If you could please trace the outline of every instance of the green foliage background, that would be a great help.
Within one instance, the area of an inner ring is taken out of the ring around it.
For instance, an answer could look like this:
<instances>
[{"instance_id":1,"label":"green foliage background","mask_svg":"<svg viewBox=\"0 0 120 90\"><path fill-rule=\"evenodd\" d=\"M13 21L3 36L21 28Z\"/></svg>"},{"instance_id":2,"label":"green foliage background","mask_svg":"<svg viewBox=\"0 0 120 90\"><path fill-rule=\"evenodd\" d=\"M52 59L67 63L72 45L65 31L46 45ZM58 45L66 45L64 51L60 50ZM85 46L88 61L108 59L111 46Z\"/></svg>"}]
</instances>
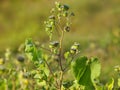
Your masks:
<instances>
[{"instance_id":1,"label":"green foliage background","mask_svg":"<svg viewBox=\"0 0 120 90\"><path fill-rule=\"evenodd\" d=\"M73 17L72 22L72 26L71 33L67 34L66 33L64 44L66 48L71 45L74 41L80 42L81 46L80 45L81 50L81 54L86 55L90 57L93 56L97 56L102 64L102 70L103 72L102 75L105 76L100 78L105 81L110 78L108 76L112 76L116 73L112 72L114 66L120 63L119 61L120 57L119 52L120 54L120 0L60 0L61 2L66 3L70 5L72 11L75 12L75 17ZM37 40L41 42L42 43L46 43L48 38L45 33L44 30L44 25L43 23L45 19L46 21L47 16L51 14L49 12L53 5L55 0L0 0L0 52L4 52L5 49L9 47L14 51L20 44L24 42L26 38L31 37L35 40Z\"/></svg>"}]
</instances>

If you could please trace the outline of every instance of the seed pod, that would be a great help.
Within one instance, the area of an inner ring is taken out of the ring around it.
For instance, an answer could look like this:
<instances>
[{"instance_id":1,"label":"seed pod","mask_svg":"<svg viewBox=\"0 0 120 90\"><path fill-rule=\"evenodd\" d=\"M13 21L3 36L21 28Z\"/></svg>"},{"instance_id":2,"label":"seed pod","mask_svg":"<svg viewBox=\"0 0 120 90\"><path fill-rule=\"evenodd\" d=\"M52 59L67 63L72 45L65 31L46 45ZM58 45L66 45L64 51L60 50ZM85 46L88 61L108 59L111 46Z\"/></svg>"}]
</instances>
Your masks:
<instances>
[{"instance_id":1,"label":"seed pod","mask_svg":"<svg viewBox=\"0 0 120 90\"><path fill-rule=\"evenodd\" d=\"M71 48L70 51L71 54L75 54L77 50L73 48Z\"/></svg>"},{"instance_id":2,"label":"seed pod","mask_svg":"<svg viewBox=\"0 0 120 90\"><path fill-rule=\"evenodd\" d=\"M69 10L69 6L67 5L62 5L61 7L63 11L65 11Z\"/></svg>"},{"instance_id":3,"label":"seed pod","mask_svg":"<svg viewBox=\"0 0 120 90\"><path fill-rule=\"evenodd\" d=\"M65 32L69 32L70 31L70 27L69 26L65 26L64 29Z\"/></svg>"},{"instance_id":4,"label":"seed pod","mask_svg":"<svg viewBox=\"0 0 120 90\"><path fill-rule=\"evenodd\" d=\"M55 21L51 21L50 23L52 26L55 25Z\"/></svg>"},{"instance_id":5,"label":"seed pod","mask_svg":"<svg viewBox=\"0 0 120 90\"><path fill-rule=\"evenodd\" d=\"M56 8L59 10L57 11L61 11L61 4L59 2L55 2L56 6Z\"/></svg>"},{"instance_id":6,"label":"seed pod","mask_svg":"<svg viewBox=\"0 0 120 90\"><path fill-rule=\"evenodd\" d=\"M54 41L52 42L51 42L49 46L50 48L54 48L58 46L59 44L59 42L58 41Z\"/></svg>"},{"instance_id":7,"label":"seed pod","mask_svg":"<svg viewBox=\"0 0 120 90\"><path fill-rule=\"evenodd\" d=\"M24 62L25 58L23 55L19 55L18 54L17 59L19 62Z\"/></svg>"},{"instance_id":8,"label":"seed pod","mask_svg":"<svg viewBox=\"0 0 120 90\"><path fill-rule=\"evenodd\" d=\"M46 31L52 30L52 26L51 25L47 25L45 29L46 29Z\"/></svg>"},{"instance_id":9,"label":"seed pod","mask_svg":"<svg viewBox=\"0 0 120 90\"><path fill-rule=\"evenodd\" d=\"M53 15L52 15L48 17L50 18L48 19L51 19L55 20L55 16Z\"/></svg>"},{"instance_id":10,"label":"seed pod","mask_svg":"<svg viewBox=\"0 0 120 90\"><path fill-rule=\"evenodd\" d=\"M74 47L75 45L77 49L79 48L80 44L76 42L74 43Z\"/></svg>"},{"instance_id":11,"label":"seed pod","mask_svg":"<svg viewBox=\"0 0 120 90\"><path fill-rule=\"evenodd\" d=\"M63 14L64 17L67 17L68 16L68 12L66 10Z\"/></svg>"},{"instance_id":12,"label":"seed pod","mask_svg":"<svg viewBox=\"0 0 120 90\"><path fill-rule=\"evenodd\" d=\"M61 16L60 12L58 15L57 13L57 18L60 19L61 19L62 14Z\"/></svg>"},{"instance_id":13,"label":"seed pod","mask_svg":"<svg viewBox=\"0 0 120 90\"><path fill-rule=\"evenodd\" d=\"M120 72L120 66L118 65L114 67L114 70L118 72Z\"/></svg>"},{"instance_id":14,"label":"seed pod","mask_svg":"<svg viewBox=\"0 0 120 90\"><path fill-rule=\"evenodd\" d=\"M78 53L79 43L75 42L71 47L70 51L72 55L73 54Z\"/></svg>"}]
</instances>

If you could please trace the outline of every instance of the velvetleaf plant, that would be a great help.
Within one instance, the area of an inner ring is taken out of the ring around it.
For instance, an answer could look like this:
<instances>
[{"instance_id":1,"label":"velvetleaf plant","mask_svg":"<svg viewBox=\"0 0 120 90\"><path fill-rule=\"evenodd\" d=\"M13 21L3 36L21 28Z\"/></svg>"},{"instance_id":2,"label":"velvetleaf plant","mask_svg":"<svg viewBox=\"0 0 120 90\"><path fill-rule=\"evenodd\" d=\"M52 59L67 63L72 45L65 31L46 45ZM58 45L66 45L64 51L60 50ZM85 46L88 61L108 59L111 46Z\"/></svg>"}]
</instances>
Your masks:
<instances>
[{"instance_id":1,"label":"velvetleaf plant","mask_svg":"<svg viewBox=\"0 0 120 90\"><path fill-rule=\"evenodd\" d=\"M63 42L65 33L68 33L71 29L71 17L74 16L74 13L70 11L70 10L69 6L65 4L61 4L60 2L55 2L55 6L50 12L51 14L45 22L44 21L45 26L45 30L47 34L49 37L49 43L48 48L47 48L42 45L38 47L36 47L36 44L31 40L33 39L27 39L25 43L25 52L28 58L29 59L33 62L35 66L35 70L31 71L31 75L35 81L36 85L35 89L38 90L38 89L45 90L112 90L114 86L114 81L113 77L106 85L101 84L99 80L100 72L101 70L101 66L99 60L96 58L89 58L85 56L80 56L79 53L80 53L79 48L80 47L79 43L75 42L74 43L70 48L70 50L66 51L63 50ZM74 77L71 79L66 78L65 76L70 70ZM118 89L120 86L120 81L118 78ZM54 37L57 36L58 36L58 38Z\"/></svg>"},{"instance_id":2,"label":"velvetleaf plant","mask_svg":"<svg viewBox=\"0 0 120 90\"><path fill-rule=\"evenodd\" d=\"M13 52L9 49L7 49L3 57L0 57L0 90L120 90L120 67L119 65L115 66L114 70L118 73L117 80L111 77L110 81L105 84L102 84L99 79L100 72L101 66L99 60L96 58L89 58L85 56L80 56L80 54L79 47L80 47L79 43L75 42L73 44L68 51L62 50L65 49L63 42L65 33L68 33L71 29L71 20L73 15L74 17L74 13L71 12L69 6L56 2L55 4L55 8L52 8L51 13L51 14L45 22L45 30L49 37L49 41L48 39L49 44L47 46L41 45L40 46L38 42L33 42L32 39L27 39L25 43L25 48L23 44L19 48L18 52L14 52L14 55ZM115 40L115 43L113 39L112 43L119 46L119 30L118 32L115 36L113 32L113 36ZM23 50L25 49L25 53Z\"/></svg>"}]
</instances>

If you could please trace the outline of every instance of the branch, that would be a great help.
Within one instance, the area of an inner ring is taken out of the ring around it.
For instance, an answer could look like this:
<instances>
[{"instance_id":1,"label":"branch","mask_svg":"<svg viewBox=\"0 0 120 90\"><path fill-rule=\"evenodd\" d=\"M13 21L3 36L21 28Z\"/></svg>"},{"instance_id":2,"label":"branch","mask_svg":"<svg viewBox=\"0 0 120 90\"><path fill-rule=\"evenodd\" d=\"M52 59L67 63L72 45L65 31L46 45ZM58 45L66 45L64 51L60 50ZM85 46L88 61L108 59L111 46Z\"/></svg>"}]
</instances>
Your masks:
<instances>
[{"instance_id":1,"label":"branch","mask_svg":"<svg viewBox=\"0 0 120 90\"><path fill-rule=\"evenodd\" d=\"M62 31L62 34L60 40L60 50L59 48L60 55L59 66L60 64L61 71L63 71L62 62L62 44L64 35L64 31Z\"/></svg>"}]
</instances>

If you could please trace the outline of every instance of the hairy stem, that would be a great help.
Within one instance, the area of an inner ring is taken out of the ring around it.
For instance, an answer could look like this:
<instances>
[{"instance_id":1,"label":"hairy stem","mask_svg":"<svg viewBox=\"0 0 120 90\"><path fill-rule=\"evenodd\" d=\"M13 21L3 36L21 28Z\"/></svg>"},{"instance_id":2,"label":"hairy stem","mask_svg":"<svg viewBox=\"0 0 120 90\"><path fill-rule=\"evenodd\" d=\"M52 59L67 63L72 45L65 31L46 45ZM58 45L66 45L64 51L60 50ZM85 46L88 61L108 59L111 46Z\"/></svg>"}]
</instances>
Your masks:
<instances>
[{"instance_id":1,"label":"hairy stem","mask_svg":"<svg viewBox=\"0 0 120 90\"><path fill-rule=\"evenodd\" d=\"M60 42L60 46L59 50L60 54L60 57L59 60L60 58L59 63L61 71L63 71L62 62L62 44L64 35L64 31L63 30L61 35Z\"/></svg>"},{"instance_id":2,"label":"hairy stem","mask_svg":"<svg viewBox=\"0 0 120 90\"><path fill-rule=\"evenodd\" d=\"M60 71L61 69L60 74L59 87L60 90L61 90L63 79L63 69L64 71L62 64L62 46L63 42L64 32L65 31L61 30L62 31L60 39L60 43L59 54L60 54L59 61Z\"/></svg>"}]
</instances>

